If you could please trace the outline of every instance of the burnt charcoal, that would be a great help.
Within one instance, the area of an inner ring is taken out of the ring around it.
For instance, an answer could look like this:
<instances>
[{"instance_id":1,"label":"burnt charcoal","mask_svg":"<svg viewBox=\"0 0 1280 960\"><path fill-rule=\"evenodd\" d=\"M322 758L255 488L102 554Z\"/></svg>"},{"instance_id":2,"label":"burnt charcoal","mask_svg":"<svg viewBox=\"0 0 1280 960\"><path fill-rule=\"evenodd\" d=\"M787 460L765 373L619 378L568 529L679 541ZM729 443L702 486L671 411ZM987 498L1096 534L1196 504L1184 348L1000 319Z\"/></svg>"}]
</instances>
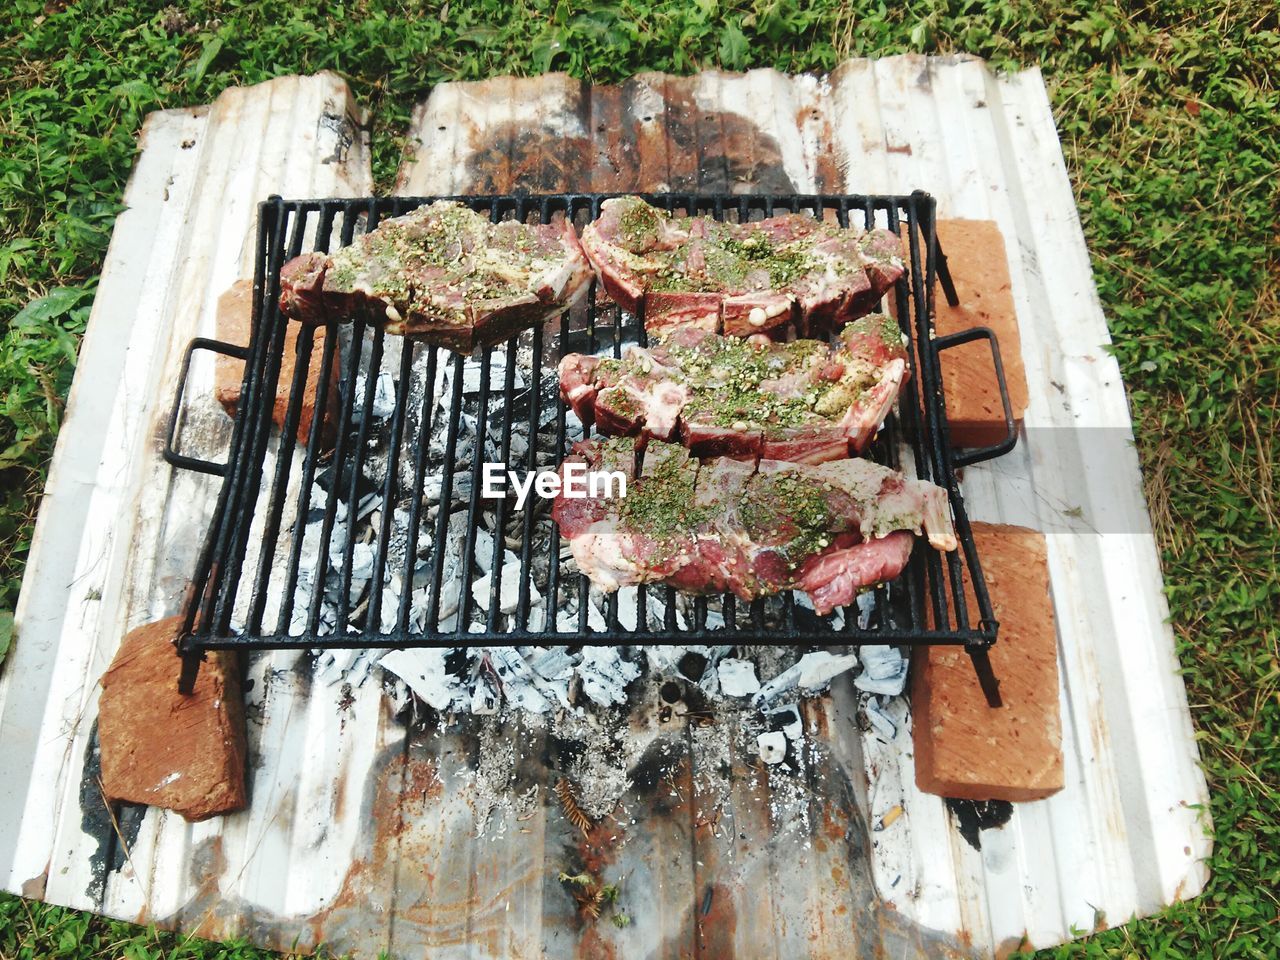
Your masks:
<instances>
[{"instance_id":1,"label":"burnt charcoal","mask_svg":"<svg viewBox=\"0 0 1280 960\"><path fill-rule=\"evenodd\" d=\"M446 672L453 676L466 678L470 673L470 666L471 652L465 648L452 648L445 656L444 660Z\"/></svg>"},{"instance_id":2,"label":"burnt charcoal","mask_svg":"<svg viewBox=\"0 0 1280 960\"><path fill-rule=\"evenodd\" d=\"M314 483L327 493L331 491L338 469L331 463L315 474ZM345 501L350 490L355 464L348 459L343 465L341 476L338 487L338 496ZM357 503L369 494L377 491L378 485L366 476L362 472L356 486L356 495Z\"/></svg>"},{"instance_id":3,"label":"burnt charcoal","mask_svg":"<svg viewBox=\"0 0 1280 960\"><path fill-rule=\"evenodd\" d=\"M708 658L698 653L690 651L684 654L679 661L677 667L681 675L695 683L701 679L706 669Z\"/></svg>"}]
</instances>

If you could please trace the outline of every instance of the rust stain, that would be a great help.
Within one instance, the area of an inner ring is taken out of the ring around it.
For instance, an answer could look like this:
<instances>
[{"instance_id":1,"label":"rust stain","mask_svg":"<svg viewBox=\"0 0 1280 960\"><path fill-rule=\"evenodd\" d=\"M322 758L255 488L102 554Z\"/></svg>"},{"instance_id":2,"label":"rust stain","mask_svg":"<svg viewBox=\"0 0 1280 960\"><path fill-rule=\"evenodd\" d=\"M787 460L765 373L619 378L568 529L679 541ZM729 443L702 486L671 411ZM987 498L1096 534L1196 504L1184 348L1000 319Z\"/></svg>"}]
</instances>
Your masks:
<instances>
[{"instance_id":1,"label":"rust stain","mask_svg":"<svg viewBox=\"0 0 1280 960\"><path fill-rule=\"evenodd\" d=\"M599 877L606 867L614 863L619 849L625 841L625 833L619 826L606 820L595 824L577 843L577 850L580 860L587 872Z\"/></svg>"},{"instance_id":2,"label":"rust stain","mask_svg":"<svg viewBox=\"0 0 1280 960\"><path fill-rule=\"evenodd\" d=\"M1024 931L1023 935L1019 938L1008 938L997 945L994 955L997 960L1003 960L1016 954L1022 953L1030 949L1031 945L1028 934Z\"/></svg>"},{"instance_id":3,"label":"rust stain","mask_svg":"<svg viewBox=\"0 0 1280 960\"><path fill-rule=\"evenodd\" d=\"M694 80L645 74L618 86L565 86L564 77L540 77L513 81L511 98L529 105L529 117L482 126L473 118L463 118L465 137L469 147L461 190L466 193L509 192L520 189L532 192L693 190L739 193L761 192L792 193L797 189L785 171L778 139L747 119L730 111L699 110ZM552 97L564 101L581 122L567 130L562 117L539 117L538 105ZM843 182L836 158L826 155L820 161L824 185L830 189Z\"/></svg>"},{"instance_id":4,"label":"rust stain","mask_svg":"<svg viewBox=\"0 0 1280 960\"><path fill-rule=\"evenodd\" d=\"M713 960L736 956L735 946L737 926L737 915L734 890L722 883L710 884L701 894L696 915L698 956Z\"/></svg>"},{"instance_id":5,"label":"rust stain","mask_svg":"<svg viewBox=\"0 0 1280 960\"><path fill-rule=\"evenodd\" d=\"M603 937L599 929L592 925L585 929L576 946L573 956L579 960L617 960L618 954L616 946Z\"/></svg>"},{"instance_id":6,"label":"rust stain","mask_svg":"<svg viewBox=\"0 0 1280 960\"><path fill-rule=\"evenodd\" d=\"M824 743L829 742L830 725L832 708L829 700L822 698L815 698L802 701L801 708L805 729L817 740Z\"/></svg>"}]
</instances>

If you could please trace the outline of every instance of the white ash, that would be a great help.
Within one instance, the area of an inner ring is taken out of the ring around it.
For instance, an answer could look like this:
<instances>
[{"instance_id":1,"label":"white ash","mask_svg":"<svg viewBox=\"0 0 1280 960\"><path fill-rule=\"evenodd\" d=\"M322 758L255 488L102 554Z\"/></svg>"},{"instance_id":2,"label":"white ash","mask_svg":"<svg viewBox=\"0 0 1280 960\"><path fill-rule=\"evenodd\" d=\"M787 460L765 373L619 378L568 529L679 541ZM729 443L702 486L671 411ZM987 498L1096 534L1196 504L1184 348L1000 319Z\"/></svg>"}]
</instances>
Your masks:
<instances>
[{"instance_id":1,"label":"white ash","mask_svg":"<svg viewBox=\"0 0 1280 960\"><path fill-rule=\"evenodd\" d=\"M597 716L581 715L566 711L557 715L550 728L551 733L563 741L582 744L582 749L566 771L574 789L574 797L579 807L595 821L610 814L620 799L633 784L627 773L639 760L645 744L642 739L625 736L627 725L617 713L610 713Z\"/></svg>"},{"instance_id":2,"label":"white ash","mask_svg":"<svg viewBox=\"0 0 1280 960\"><path fill-rule=\"evenodd\" d=\"M787 746L787 739L782 732L767 732L757 736L758 752L760 757L766 764L779 764L785 758Z\"/></svg>"},{"instance_id":3,"label":"white ash","mask_svg":"<svg viewBox=\"0 0 1280 960\"><path fill-rule=\"evenodd\" d=\"M899 725L891 715L881 704L878 698L872 696L863 703L863 711L873 730L886 742L891 742L896 738Z\"/></svg>"},{"instance_id":4,"label":"white ash","mask_svg":"<svg viewBox=\"0 0 1280 960\"><path fill-rule=\"evenodd\" d=\"M887 696L897 696L903 693L907 676L908 664L907 660L896 647L884 645L863 645L859 652L864 669L855 679L855 685L859 690Z\"/></svg>"},{"instance_id":5,"label":"white ash","mask_svg":"<svg viewBox=\"0 0 1280 960\"><path fill-rule=\"evenodd\" d=\"M467 774L470 781L470 801L473 806L478 838L485 837L492 825L497 825L496 838L504 834L507 825L534 808L537 801L536 790L519 791L515 789L519 751L527 738L520 735L521 721L510 721L494 716L484 717L479 730L478 766ZM495 810L509 815L494 817Z\"/></svg>"},{"instance_id":6,"label":"white ash","mask_svg":"<svg viewBox=\"0 0 1280 960\"><path fill-rule=\"evenodd\" d=\"M762 710L774 705L783 696L797 689L802 693L812 694L825 689L834 677L855 667L859 663L855 654L834 655L826 651L815 651L804 655L795 664L778 674L762 686L753 698L753 703Z\"/></svg>"},{"instance_id":7,"label":"white ash","mask_svg":"<svg viewBox=\"0 0 1280 960\"><path fill-rule=\"evenodd\" d=\"M731 719L720 723L694 724L688 729L694 782L694 797L696 804L693 812L695 821L711 825L714 833L719 836L717 826L720 814L726 806L731 790L731 781L723 772L732 768L734 755L733 746L736 727L740 726Z\"/></svg>"},{"instance_id":8,"label":"white ash","mask_svg":"<svg viewBox=\"0 0 1280 960\"><path fill-rule=\"evenodd\" d=\"M640 674L640 666L622 658L615 647L584 647L576 670L582 682L582 690L589 699L600 706L624 705L627 699L626 686Z\"/></svg>"},{"instance_id":9,"label":"white ash","mask_svg":"<svg viewBox=\"0 0 1280 960\"><path fill-rule=\"evenodd\" d=\"M754 664L747 660L733 659L724 659L719 665L717 670L722 691L726 696L735 697L751 696L760 690L760 683L756 675Z\"/></svg>"}]
</instances>

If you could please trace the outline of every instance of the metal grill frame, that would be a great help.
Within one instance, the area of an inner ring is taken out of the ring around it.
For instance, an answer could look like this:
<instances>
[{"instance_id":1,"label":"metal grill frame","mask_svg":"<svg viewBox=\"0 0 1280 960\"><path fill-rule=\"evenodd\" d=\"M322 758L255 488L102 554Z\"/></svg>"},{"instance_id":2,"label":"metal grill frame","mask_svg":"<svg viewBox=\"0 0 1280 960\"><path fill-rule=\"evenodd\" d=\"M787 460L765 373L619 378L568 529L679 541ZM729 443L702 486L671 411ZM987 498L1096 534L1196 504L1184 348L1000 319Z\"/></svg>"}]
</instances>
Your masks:
<instances>
[{"instance_id":1,"label":"metal grill frame","mask_svg":"<svg viewBox=\"0 0 1280 960\"><path fill-rule=\"evenodd\" d=\"M672 587L639 587L638 626L644 628L647 590L666 590L664 628L628 630L618 621L616 593L608 599L605 631L590 628L586 603L590 582L580 573L578 630L557 631L554 612L561 585L560 537L552 536L545 593L549 629L529 630L533 503L526 504L515 630L498 628L503 544L496 536L485 632L470 632L482 454L474 456L456 629L438 629L444 552L433 548L430 598L423 631L409 626L411 585L424 507L423 478L431 431L424 426L413 443L414 478L403 588L394 630L379 632L383 583L413 358L427 350L426 382L433 385L442 363L454 364L440 504L451 503L465 356L405 341L397 384L381 518L365 623L376 626L348 633L348 610L342 608L333 633L319 632L323 579L313 592L306 631L288 634L298 576L304 524L299 519L292 530L284 598L275 629L264 630L263 616L284 507L292 490L311 491L320 457L330 378L319 377L299 488L292 477L299 421L316 328L300 328L285 424L276 434L275 467L266 504L259 569L247 578L252 592L242 631L231 627L254 513L259 503L288 319L278 309L282 263L301 253L309 224L315 223L315 249L326 252L351 243L362 214L366 229L436 199L455 199L493 219L594 218L607 194L512 195L288 201L275 196L260 204L251 335L248 348L200 338L187 349L164 454L173 465L223 477L216 507L184 605L184 624L177 646L182 662L180 688L188 693L207 650L321 649L489 646L735 643L800 645L963 644L971 655L990 702L999 700L986 652L999 633L955 471L1005 453L1017 440L996 337L985 327L937 338L932 328L935 278L952 304L959 302L935 233L936 200L921 190L908 195L741 195L639 194L667 211L748 218L784 212L834 213L843 227L859 214L868 228L882 212L891 232L906 226L908 269L892 290L900 326L907 336L910 374L898 404L870 451L876 459L897 467L900 435L913 454L917 475L947 488L960 548L943 556L919 540L901 582L907 590L906 624L892 622L882 588L869 627L859 628L856 608L845 609L845 627L838 631L797 609L793 593L784 594L781 629L765 627L760 600L751 605L749 629L739 628L734 595L724 595L724 628L706 628L706 597L695 598L691 626L678 627ZM245 372L226 462L221 464L183 455L176 448L183 394L192 355L205 349L245 360ZM957 452L951 448L940 370L941 352L974 339L989 340L1008 431L1000 444ZM339 378L339 417L332 455L335 479L327 494L317 571L326 570L339 490L351 462L347 522L352 528L370 418L352 421L358 371L380 368L385 332L356 319ZM585 330L571 330L567 311L561 315L554 358L577 349L595 353L608 330L616 356L631 325L645 343L643 318L597 307L593 279ZM547 369L543 326L530 334L536 370L530 371L528 463L510 464L511 417L503 417L501 453L508 466L537 468L540 371ZM506 352L505 381L497 394L506 407L512 402L518 336L475 352L481 363L478 438L488 430L491 355ZM320 369L329 370L339 343L338 321L327 322ZM567 453L565 404L557 395L555 464ZM341 568L341 596L350 591L354 537L347 536ZM979 606L973 618L962 587L966 568ZM419 423L438 427L428 413L437 401L429 385ZM377 376L365 376L362 411L370 409ZM440 509L433 543L443 540L450 511ZM497 531L506 519L506 500L496 500ZM364 357L365 330L373 332L368 359Z\"/></svg>"}]
</instances>

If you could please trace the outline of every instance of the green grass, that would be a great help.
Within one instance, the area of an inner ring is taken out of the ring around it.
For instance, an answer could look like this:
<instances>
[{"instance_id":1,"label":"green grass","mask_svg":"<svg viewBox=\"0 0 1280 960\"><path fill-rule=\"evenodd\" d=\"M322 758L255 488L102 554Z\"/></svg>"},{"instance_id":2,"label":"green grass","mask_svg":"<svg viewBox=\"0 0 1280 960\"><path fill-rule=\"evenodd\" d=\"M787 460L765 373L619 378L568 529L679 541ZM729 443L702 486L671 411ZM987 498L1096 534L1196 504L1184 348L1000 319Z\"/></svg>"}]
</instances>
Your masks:
<instances>
[{"instance_id":1,"label":"green grass","mask_svg":"<svg viewBox=\"0 0 1280 960\"><path fill-rule=\"evenodd\" d=\"M324 68L339 70L375 112L375 174L385 187L399 160L409 109L435 82L555 69L606 83L645 69L689 72L714 65L824 71L846 56L963 50L1008 67L1037 63L1043 67L1133 411L1173 618L1211 794L1215 839L1210 886L1197 901L1051 951L1047 957L1280 957L1280 751L1280 622L1277 373L1280 357L1280 101L1273 72L1280 61L1280 24L1271 0L1134 4L1017 0L901 3L779 0L756 6L707 0L626 0L618 5L486 0L428 5L351 3L339 21L321 3L193 3L182 16L136 0L94 5L9 0L0 13L0 459L0 657L6 645L35 510L101 262L134 155L134 136L148 110L206 102L227 86ZM0 957L269 956L246 946L187 941L7 896L0 899Z\"/></svg>"}]
</instances>

